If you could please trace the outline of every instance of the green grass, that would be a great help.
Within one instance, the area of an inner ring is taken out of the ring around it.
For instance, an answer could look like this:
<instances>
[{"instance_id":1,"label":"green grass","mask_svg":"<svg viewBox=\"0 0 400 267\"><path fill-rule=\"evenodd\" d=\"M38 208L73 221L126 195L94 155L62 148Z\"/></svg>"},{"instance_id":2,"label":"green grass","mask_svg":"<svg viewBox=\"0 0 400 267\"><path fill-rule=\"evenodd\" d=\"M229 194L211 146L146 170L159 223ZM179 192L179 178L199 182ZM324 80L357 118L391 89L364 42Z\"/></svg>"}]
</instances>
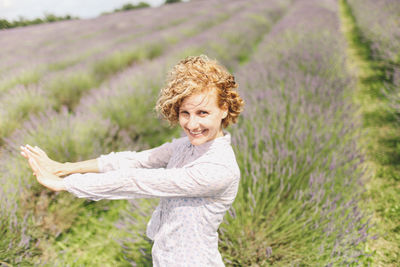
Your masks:
<instances>
[{"instance_id":1,"label":"green grass","mask_svg":"<svg viewBox=\"0 0 400 267\"><path fill-rule=\"evenodd\" d=\"M126 51L118 51L114 53L95 63L92 70L93 74L96 78L96 79L101 81L134 63L146 59L152 59L162 54L164 46L160 43L156 43L141 47L134 50Z\"/></svg>"},{"instance_id":2,"label":"green grass","mask_svg":"<svg viewBox=\"0 0 400 267\"><path fill-rule=\"evenodd\" d=\"M76 219L68 230L55 238L52 236L49 244L52 245L46 248L45 253L50 251L53 257L56 255L47 266L53 266L57 264L73 263L76 266L131 266L122 256L122 247L118 244L118 240L123 238L124 233L119 230L114 224L120 219L120 212L127 207L128 202L123 200L115 201L109 201L103 200L98 202L85 201L81 207L81 211L76 215Z\"/></svg>"},{"instance_id":3,"label":"green grass","mask_svg":"<svg viewBox=\"0 0 400 267\"><path fill-rule=\"evenodd\" d=\"M80 71L81 72L74 73L64 76L57 77L47 84L46 84L44 89L46 93L50 99L54 99L54 103L53 108L59 111L62 106L66 106L70 109L74 109L83 94L92 88L96 87L100 84L101 80L96 80L94 76L90 72Z\"/></svg>"},{"instance_id":4,"label":"green grass","mask_svg":"<svg viewBox=\"0 0 400 267\"><path fill-rule=\"evenodd\" d=\"M58 71L63 70L76 64L83 60L83 57L77 57L77 58L54 62L49 64L48 65L47 67L48 71Z\"/></svg>"},{"instance_id":5,"label":"green grass","mask_svg":"<svg viewBox=\"0 0 400 267\"><path fill-rule=\"evenodd\" d=\"M20 84L23 85L34 84L38 82L42 76L44 71L39 68L34 68L36 69L31 69L23 71L21 73L14 77L8 80L4 80L0 82L0 95L10 89Z\"/></svg>"},{"instance_id":6,"label":"green grass","mask_svg":"<svg viewBox=\"0 0 400 267\"><path fill-rule=\"evenodd\" d=\"M358 26L349 4L346 0L340 0L342 30L348 42L348 53L349 69L357 80L357 91L353 100L360 106L360 111L363 116L363 127L368 133L364 139L360 141L368 157L368 165L372 178L367 186L368 191L364 198L369 201L365 208L372 212L375 225L374 230L379 236L377 240L371 240L368 244L367 249L374 253L373 261L374 266L395 266L400 260L400 229L398 225L400 218L400 128L398 113L388 108L388 100L381 90L386 87L394 90L394 86L389 78L384 74L391 70L389 63L372 57L371 44L373 40L367 40Z\"/></svg>"}]
</instances>

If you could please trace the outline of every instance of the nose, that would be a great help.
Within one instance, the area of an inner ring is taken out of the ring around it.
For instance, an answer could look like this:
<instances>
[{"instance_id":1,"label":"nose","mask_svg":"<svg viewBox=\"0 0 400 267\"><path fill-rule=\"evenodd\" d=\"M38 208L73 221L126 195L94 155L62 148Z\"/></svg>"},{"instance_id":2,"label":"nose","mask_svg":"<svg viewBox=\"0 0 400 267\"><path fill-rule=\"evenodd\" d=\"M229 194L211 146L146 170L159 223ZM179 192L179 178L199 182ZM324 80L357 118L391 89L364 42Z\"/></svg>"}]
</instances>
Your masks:
<instances>
[{"instance_id":1,"label":"nose","mask_svg":"<svg viewBox=\"0 0 400 267\"><path fill-rule=\"evenodd\" d=\"M199 118L196 116L190 116L187 122L186 127L190 130L194 130L198 129L199 125Z\"/></svg>"}]
</instances>

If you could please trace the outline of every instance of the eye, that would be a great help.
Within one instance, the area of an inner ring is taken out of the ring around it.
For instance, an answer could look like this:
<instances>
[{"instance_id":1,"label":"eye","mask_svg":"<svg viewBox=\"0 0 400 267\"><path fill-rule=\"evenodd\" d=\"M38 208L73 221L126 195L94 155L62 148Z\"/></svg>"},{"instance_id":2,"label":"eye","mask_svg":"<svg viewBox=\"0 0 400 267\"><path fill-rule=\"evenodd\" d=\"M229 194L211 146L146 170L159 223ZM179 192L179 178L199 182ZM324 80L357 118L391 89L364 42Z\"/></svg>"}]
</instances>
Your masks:
<instances>
[{"instance_id":1,"label":"eye","mask_svg":"<svg viewBox=\"0 0 400 267\"><path fill-rule=\"evenodd\" d=\"M201 115L205 115L210 114L206 111L199 111L200 116Z\"/></svg>"},{"instance_id":2,"label":"eye","mask_svg":"<svg viewBox=\"0 0 400 267\"><path fill-rule=\"evenodd\" d=\"M180 111L179 114L179 116L186 117L190 114L186 111Z\"/></svg>"}]
</instances>

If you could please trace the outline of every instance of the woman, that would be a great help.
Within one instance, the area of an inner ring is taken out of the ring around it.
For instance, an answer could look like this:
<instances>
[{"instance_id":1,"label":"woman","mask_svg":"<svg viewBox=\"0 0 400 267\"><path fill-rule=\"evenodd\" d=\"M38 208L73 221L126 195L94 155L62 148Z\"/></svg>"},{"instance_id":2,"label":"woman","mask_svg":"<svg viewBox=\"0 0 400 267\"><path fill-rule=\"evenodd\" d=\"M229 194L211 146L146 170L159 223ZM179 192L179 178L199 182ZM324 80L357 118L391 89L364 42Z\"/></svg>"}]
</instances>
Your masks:
<instances>
[{"instance_id":1,"label":"woman","mask_svg":"<svg viewBox=\"0 0 400 267\"><path fill-rule=\"evenodd\" d=\"M154 266L224 266L218 247L218 228L226 212L234 201L238 188L240 173L232 147L230 134L222 129L235 122L243 107L243 101L235 90L238 86L231 74L216 61L203 55L195 57L189 57L179 62L168 75L167 84L160 93L156 108L159 113L173 125L179 123L186 135L158 147L140 152L112 152L95 159L74 163L60 163L49 159L44 151L37 147L21 146L21 153L28 161L39 183L54 191L66 190L80 198L88 198L94 200L107 199L160 198L160 202L147 226L146 235L154 241L152 252Z\"/></svg>"}]
</instances>

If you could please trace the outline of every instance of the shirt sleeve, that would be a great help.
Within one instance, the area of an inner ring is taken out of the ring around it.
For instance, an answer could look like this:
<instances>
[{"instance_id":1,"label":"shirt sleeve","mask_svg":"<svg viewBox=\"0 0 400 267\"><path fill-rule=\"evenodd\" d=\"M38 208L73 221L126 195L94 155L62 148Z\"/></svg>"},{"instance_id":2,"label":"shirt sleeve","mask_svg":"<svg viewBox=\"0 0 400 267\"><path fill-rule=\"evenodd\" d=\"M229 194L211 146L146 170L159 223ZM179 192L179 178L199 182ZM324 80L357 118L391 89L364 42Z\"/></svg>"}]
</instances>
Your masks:
<instances>
[{"instance_id":1,"label":"shirt sleeve","mask_svg":"<svg viewBox=\"0 0 400 267\"><path fill-rule=\"evenodd\" d=\"M166 169L162 168L154 169L137 168L123 169L101 173L72 174L63 179L66 188L69 192L80 198L88 198L93 200L108 199L121 199L167 197L209 197L222 195L225 191L237 177L234 174L227 166L221 164L211 163L199 163L190 167Z\"/></svg>"},{"instance_id":2,"label":"shirt sleeve","mask_svg":"<svg viewBox=\"0 0 400 267\"><path fill-rule=\"evenodd\" d=\"M172 155L172 150L173 142L168 142L158 147L143 151L139 152L132 151L114 152L101 156L97 158L98 167L100 172L107 172L109 171L127 168L162 168L166 167Z\"/></svg>"}]
</instances>

